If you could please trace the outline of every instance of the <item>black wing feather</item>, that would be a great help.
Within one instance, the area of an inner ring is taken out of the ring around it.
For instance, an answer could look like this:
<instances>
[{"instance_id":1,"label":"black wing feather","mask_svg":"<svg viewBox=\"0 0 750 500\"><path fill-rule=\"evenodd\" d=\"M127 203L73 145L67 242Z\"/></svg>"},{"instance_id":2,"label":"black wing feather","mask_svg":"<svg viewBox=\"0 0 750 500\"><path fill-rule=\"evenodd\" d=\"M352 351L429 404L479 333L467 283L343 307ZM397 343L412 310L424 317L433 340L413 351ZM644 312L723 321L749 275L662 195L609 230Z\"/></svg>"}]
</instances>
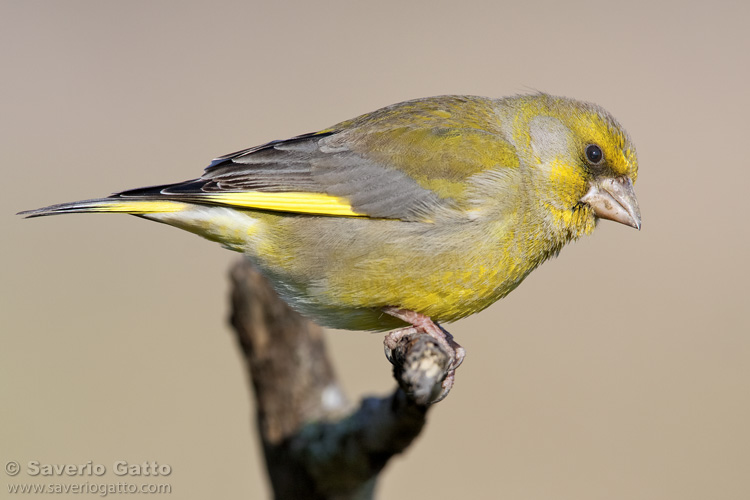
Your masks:
<instances>
[{"instance_id":1,"label":"black wing feather","mask_svg":"<svg viewBox=\"0 0 750 500\"><path fill-rule=\"evenodd\" d=\"M327 131L296 136L290 139L271 142L218 157L206 168L202 177L181 183L128 190L112 196L121 197L172 198L200 202L200 195L209 193L250 191L271 192L303 192L322 193L347 199L355 212L373 217L407 220L424 220L435 207L447 204L433 192L424 188L403 172L376 162L358 153L339 148L334 152L321 150L319 142L337 132Z\"/></svg>"}]
</instances>

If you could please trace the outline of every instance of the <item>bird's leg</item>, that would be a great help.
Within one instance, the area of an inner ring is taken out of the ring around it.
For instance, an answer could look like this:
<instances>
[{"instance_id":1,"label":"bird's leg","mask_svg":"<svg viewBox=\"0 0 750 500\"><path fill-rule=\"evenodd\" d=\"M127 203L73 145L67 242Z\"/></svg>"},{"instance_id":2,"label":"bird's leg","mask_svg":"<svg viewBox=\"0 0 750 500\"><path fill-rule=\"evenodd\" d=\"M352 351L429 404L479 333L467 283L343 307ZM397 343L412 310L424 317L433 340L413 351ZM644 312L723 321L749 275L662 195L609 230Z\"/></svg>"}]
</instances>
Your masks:
<instances>
[{"instance_id":1,"label":"bird's leg","mask_svg":"<svg viewBox=\"0 0 750 500\"><path fill-rule=\"evenodd\" d=\"M425 333L435 339L438 343L451 357L451 365L447 375L442 384L443 391L436 402L443 399L451 389L455 376L455 371L463 361L465 354L465 349L454 340L452 335L429 317L413 311L391 307L386 307L382 310L388 314L411 324L411 326L392 331L387 334L384 340L385 347L391 351L395 348L400 340L405 336L420 333Z\"/></svg>"}]
</instances>

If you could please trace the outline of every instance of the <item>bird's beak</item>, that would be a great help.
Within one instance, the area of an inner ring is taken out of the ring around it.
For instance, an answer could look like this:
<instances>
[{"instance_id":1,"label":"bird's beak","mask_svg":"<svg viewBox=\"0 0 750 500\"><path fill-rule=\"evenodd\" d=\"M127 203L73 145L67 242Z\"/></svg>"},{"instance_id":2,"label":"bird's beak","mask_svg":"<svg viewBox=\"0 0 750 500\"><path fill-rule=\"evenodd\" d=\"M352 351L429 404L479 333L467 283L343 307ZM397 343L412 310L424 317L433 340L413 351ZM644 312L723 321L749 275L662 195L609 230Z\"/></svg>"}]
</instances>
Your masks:
<instances>
[{"instance_id":1,"label":"bird's beak","mask_svg":"<svg viewBox=\"0 0 750 500\"><path fill-rule=\"evenodd\" d=\"M588 192L579 200L591 206L596 216L603 219L612 220L640 230L641 220L639 208L632 182L627 176L612 178L600 178L592 181Z\"/></svg>"}]
</instances>

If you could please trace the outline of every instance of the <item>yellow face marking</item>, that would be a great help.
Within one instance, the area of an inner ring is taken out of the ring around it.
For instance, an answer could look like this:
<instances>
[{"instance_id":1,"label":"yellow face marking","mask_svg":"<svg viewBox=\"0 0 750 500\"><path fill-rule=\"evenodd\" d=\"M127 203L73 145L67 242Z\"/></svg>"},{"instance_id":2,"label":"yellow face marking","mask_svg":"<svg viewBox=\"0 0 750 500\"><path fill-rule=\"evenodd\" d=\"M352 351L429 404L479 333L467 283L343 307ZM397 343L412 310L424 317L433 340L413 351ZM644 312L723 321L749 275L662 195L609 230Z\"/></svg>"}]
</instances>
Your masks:
<instances>
[{"instance_id":1,"label":"yellow face marking","mask_svg":"<svg viewBox=\"0 0 750 500\"><path fill-rule=\"evenodd\" d=\"M543 189L554 189L556 194L560 199L561 205L557 208L566 208L574 206L578 201L582 193L586 191L587 181L580 169L571 168L565 158L557 157L550 164L547 172L549 184L544 184ZM543 199L544 193L538 193L538 196Z\"/></svg>"},{"instance_id":2,"label":"yellow face marking","mask_svg":"<svg viewBox=\"0 0 750 500\"><path fill-rule=\"evenodd\" d=\"M350 203L344 199L320 193L292 192L230 192L202 195L206 200L215 203L238 207L266 210L325 215L342 216L364 216L365 214L358 213L353 210Z\"/></svg>"}]
</instances>

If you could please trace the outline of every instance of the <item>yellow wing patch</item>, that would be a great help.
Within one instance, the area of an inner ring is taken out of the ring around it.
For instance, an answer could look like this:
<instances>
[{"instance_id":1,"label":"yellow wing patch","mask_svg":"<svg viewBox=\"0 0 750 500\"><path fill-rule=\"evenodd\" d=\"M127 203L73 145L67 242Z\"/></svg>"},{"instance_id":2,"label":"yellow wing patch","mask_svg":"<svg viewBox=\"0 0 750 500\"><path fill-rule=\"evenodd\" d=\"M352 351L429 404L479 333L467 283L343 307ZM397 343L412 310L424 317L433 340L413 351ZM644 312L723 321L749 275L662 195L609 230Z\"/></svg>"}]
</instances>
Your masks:
<instances>
[{"instance_id":1,"label":"yellow wing patch","mask_svg":"<svg viewBox=\"0 0 750 500\"><path fill-rule=\"evenodd\" d=\"M336 216L365 216L366 214L357 213L352 208L350 203L342 198L319 193L295 192L253 192L228 192L202 195L201 197L213 203L237 207L265 210Z\"/></svg>"}]
</instances>

